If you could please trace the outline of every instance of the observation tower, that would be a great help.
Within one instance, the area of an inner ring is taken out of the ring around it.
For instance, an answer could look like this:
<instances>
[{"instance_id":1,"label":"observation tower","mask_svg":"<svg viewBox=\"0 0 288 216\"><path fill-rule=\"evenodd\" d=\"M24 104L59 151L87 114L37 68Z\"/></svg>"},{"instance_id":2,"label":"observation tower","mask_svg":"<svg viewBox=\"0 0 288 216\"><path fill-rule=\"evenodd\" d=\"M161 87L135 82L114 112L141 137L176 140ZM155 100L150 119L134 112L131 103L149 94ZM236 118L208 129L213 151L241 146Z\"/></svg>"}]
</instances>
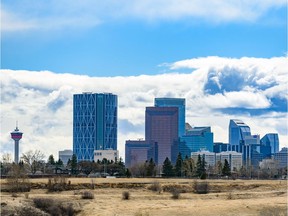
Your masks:
<instances>
[{"instance_id":1,"label":"observation tower","mask_svg":"<svg viewBox=\"0 0 288 216\"><path fill-rule=\"evenodd\" d=\"M19 141L22 137L22 135L23 133L19 131L17 124L16 127L14 131L12 132L11 133L11 138L14 140L15 144L14 158L14 162L17 163L19 163Z\"/></svg>"}]
</instances>

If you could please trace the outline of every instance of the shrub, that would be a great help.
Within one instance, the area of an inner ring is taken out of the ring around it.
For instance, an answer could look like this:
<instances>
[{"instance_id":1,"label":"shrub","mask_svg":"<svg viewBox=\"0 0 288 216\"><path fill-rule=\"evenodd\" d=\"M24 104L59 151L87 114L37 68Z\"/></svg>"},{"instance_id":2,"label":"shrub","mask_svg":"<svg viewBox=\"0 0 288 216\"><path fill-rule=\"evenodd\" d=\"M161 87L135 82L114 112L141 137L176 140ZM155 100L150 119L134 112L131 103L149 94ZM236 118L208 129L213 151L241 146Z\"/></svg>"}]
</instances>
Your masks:
<instances>
[{"instance_id":1,"label":"shrub","mask_svg":"<svg viewBox=\"0 0 288 216\"><path fill-rule=\"evenodd\" d=\"M160 183L156 181L152 183L148 188L148 189L153 191L156 192L160 193L162 191L162 187Z\"/></svg>"},{"instance_id":2,"label":"shrub","mask_svg":"<svg viewBox=\"0 0 288 216\"><path fill-rule=\"evenodd\" d=\"M65 206L61 203L55 201L55 200L47 198L34 198L33 200L35 207L53 216L63 215L72 216L76 215L77 212L76 211L72 206L71 204L67 206ZM30 216L34 215L33 213L32 215L28 215Z\"/></svg>"},{"instance_id":3,"label":"shrub","mask_svg":"<svg viewBox=\"0 0 288 216\"><path fill-rule=\"evenodd\" d=\"M50 178L48 180L48 185L47 183L48 192L63 191L67 189L68 189L68 185L70 186L68 183L67 185L67 181L66 177L60 176L56 176L58 177Z\"/></svg>"},{"instance_id":4,"label":"shrub","mask_svg":"<svg viewBox=\"0 0 288 216\"><path fill-rule=\"evenodd\" d=\"M11 196L15 198L18 197L18 194L13 192Z\"/></svg>"},{"instance_id":5,"label":"shrub","mask_svg":"<svg viewBox=\"0 0 288 216\"><path fill-rule=\"evenodd\" d=\"M55 205L55 203L53 199L47 198L34 198L33 201L35 205L35 207L40 209L44 211L49 213L49 208L50 208Z\"/></svg>"},{"instance_id":6,"label":"shrub","mask_svg":"<svg viewBox=\"0 0 288 216\"><path fill-rule=\"evenodd\" d=\"M233 199L232 198L232 193L230 193L232 192L228 193L227 198L229 200Z\"/></svg>"},{"instance_id":7,"label":"shrub","mask_svg":"<svg viewBox=\"0 0 288 216\"><path fill-rule=\"evenodd\" d=\"M201 194L205 194L209 193L209 183L207 182L200 182L196 181L193 183L193 187L194 193Z\"/></svg>"},{"instance_id":8,"label":"shrub","mask_svg":"<svg viewBox=\"0 0 288 216\"><path fill-rule=\"evenodd\" d=\"M50 215L34 207L28 206L24 206L20 208L17 211L17 215L26 216L48 216Z\"/></svg>"},{"instance_id":9,"label":"shrub","mask_svg":"<svg viewBox=\"0 0 288 216\"><path fill-rule=\"evenodd\" d=\"M29 193L25 193L25 195L24 195L27 200L29 197Z\"/></svg>"},{"instance_id":10,"label":"shrub","mask_svg":"<svg viewBox=\"0 0 288 216\"><path fill-rule=\"evenodd\" d=\"M94 194L92 192L88 191L84 191L82 194L82 199L94 199Z\"/></svg>"},{"instance_id":11,"label":"shrub","mask_svg":"<svg viewBox=\"0 0 288 216\"><path fill-rule=\"evenodd\" d=\"M130 199L130 195L129 191L124 191L122 194L122 199L125 200L129 200Z\"/></svg>"},{"instance_id":12,"label":"shrub","mask_svg":"<svg viewBox=\"0 0 288 216\"><path fill-rule=\"evenodd\" d=\"M172 199L179 199L180 195L180 191L178 189L174 189L171 193L172 195Z\"/></svg>"},{"instance_id":13,"label":"shrub","mask_svg":"<svg viewBox=\"0 0 288 216\"><path fill-rule=\"evenodd\" d=\"M24 169L20 166L16 164L15 163L12 167L7 179L6 178L7 184L7 189L2 191L10 192L14 193L15 192L28 192L31 190L31 186Z\"/></svg>"}]
</instances>

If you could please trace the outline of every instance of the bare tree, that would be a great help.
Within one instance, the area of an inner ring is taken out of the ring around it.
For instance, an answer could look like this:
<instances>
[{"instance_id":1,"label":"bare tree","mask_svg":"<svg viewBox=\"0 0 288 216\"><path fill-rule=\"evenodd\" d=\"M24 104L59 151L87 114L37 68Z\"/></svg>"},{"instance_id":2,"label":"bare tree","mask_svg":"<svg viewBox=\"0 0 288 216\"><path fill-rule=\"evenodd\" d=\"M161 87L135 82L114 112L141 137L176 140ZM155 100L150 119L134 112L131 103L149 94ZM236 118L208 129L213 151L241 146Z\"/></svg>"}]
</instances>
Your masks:
<instances>
[{"instance_id":1,"label":"bare tree","mask_svg":"<svg viewBox=\"0 0 288 216\"><path fill-rule=\"evenodd\" d=\"M34 174L41 165L43 160L45 157L45 156L40 150L36 150L34 151L30 150L29 152L23 153L21 159L23 160L24 164L26 164L30 172Z\"/></svg>"},{"instance_id":2,"label":"bare tree","mask_svg":"<svg viewBox=\"0 0 288 216\"><path fill-rule=\"evenodd\" d=\"M4 153L2 156L2 157L1 161L5 164L13 162L12 161L12 157L10 153Z\"/></svg>"},{"instance_id":3,"label":"bare tree","mask_svg":"<svg viewBox=\"0 0 288 216\"><path fill-rule=\"evenodd\" d=\"M12 167L12 157L10 153L4 153L2 156L0 166L0 170L1 176L3 175L7 175L11 169Z\"/></svg>"}]
</instances>

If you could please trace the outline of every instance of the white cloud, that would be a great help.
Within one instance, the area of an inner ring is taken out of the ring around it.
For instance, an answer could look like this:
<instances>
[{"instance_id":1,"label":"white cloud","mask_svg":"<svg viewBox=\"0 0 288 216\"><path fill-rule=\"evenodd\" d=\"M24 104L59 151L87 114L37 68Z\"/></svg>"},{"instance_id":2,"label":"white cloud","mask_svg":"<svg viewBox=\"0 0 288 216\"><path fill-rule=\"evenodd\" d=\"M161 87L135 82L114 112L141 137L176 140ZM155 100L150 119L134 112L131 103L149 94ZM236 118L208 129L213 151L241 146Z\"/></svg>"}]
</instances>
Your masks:
<instances>
[{"instance_id":1,"label":"white cloud","mask_svg":"<svg viewBox=\"0 0 288 216\"><path fill-rule=\"evenodd\" d=\"M140 19L147 21L170 20L177 20L194 18L204 20L215 23L223 22L240 21L253 22L270 10L274 8L284 7L286 4L286 0L253 0L255 1L245 0L240 1L234 0L229 1L223 0L208 0L204 1L198 0L190 1L192 0L132 0L118 1L112 0L102 1L96 0L74 1L65 0L61 1L52 0L43 2L28 0L29 1L7 2L2 2L1 13L3 31L15 31L39 29L42 30L65 28L93 27L103 22L106 22L111 20Z\"/></svg>"},{"instance_id":2,"label":"white cloud","mask_svg":"<svg viewBox=\"0 0 288 216\"><path fill-rule=\"evenodd\" d=\"M9 151L13 153L13 143L10 137L10 133L15 127L15 121L19 121L19 127L24 133L20 146L20 152L25 152L31 149L39 149L46 153L47 158L51 153L57 157L59 150L72 149L72 118L73 94L85 91L100 92L111 92L118 95L118 99L119 135L118 145L122 158L124 154L124 140L144 138L145 107L153 105L155 97L179 97L186 98L186 119L191 125L198 126L211 125L214 133L215 141L223 141L227 143L229 118L239 118L249 125L254 133L264 134L270 132L279 132L281 146L287 146L287 111L274 111L272 99L287 98L287 88L285 88L287 63L285 58L258 59L250 58L233 59L216 57L198 58L175 63L171 66L175 70L180 67L178 63L182 63L181 67L194 68L189 74L173 73L124 77L93 77L69 74L59 74L47 71L36 72L32 71L25 71L1 70L1 135L1 152ZM236 74L242 73L238 81L244 80L242 85L237 87L237 90L229 90L229 73ZM217 80L216 88L221 88L217 93L205 91L212 73L213 81ZM247 110L242 113L225 113L221 108L237 108ZM264 114L253 116L249 113L248 109L264 109ZM266 82L257 82L262 79Z\"/></svg>"}]
</instances>

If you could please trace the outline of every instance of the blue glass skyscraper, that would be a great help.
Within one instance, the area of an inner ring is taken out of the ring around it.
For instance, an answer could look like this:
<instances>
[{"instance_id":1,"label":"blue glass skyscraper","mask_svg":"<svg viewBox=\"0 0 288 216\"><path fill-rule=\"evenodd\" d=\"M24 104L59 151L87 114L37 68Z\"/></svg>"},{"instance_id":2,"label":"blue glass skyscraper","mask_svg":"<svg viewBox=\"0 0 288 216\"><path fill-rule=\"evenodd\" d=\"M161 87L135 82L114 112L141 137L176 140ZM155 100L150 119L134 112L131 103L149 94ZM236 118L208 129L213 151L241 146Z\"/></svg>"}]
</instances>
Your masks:
<instances>
[{"instance_id":1,"label":"blue glass skyscraper","mask_svg":"<svg viewBox=\"0 0 288 216\"><path fill-rule=\"evenodd\" d=\"M178 107L178 133L179 137L183 136L185 133L185 99L183 98L155 98L155 99L154 103L155 107Z\"/></svg>"},{"instance_id":2,"label":"blue glass skyscraper","mask_svg":"<svg viewBox=\"0 0 288 216\"><path fill-rule=\"evenodd\" d=\"M190 157L192 152L196 152L202 150L213 152L213 134L211 131L211 127L194 127L186 132L186 135L182 136L180 139L179 150L182 156L185 157L187 156Z\"/></svg>"},{"instance_id":3,"label":"blue glass skyscraper","mask_svg":"<svg viewBox=\"0 0 288 216\"><path fill-rule=\"evenodd\" d=\"M117 96L110 93L99 93L101 94L87 92L89 93L75 94L73 98L73 153L76 154L78 161L87 160L92 161L94 158L94 150L101 150L110 149L117 150Z\"/></svg>"},{"instance_id":4,"label":"blue glass skyscraper","mask_svg":"<svg viewBox=\"0 0 288 216\"><path fill-rule=\"evenodd\" d=\"M276 153L279 152L279 141L278 134L276 133L268 133L270 134L266 134L260 141L261 147L262 147L261 151L265 156L270 157Z\"/></svg>"},{"instance_id":5,"label":"blue glass skyscraper","mask_svg":"<svg viewBox=\"0 0 288 216\"><path fill-rule=\"evenodd\" d=\"M229 125L229 144L232 151L242 152L242 147L245 143L245 137L251 136L251 134L250 127L243 122L243 121L235 119L231 119Z\"/></svg>"}]
</instances>

